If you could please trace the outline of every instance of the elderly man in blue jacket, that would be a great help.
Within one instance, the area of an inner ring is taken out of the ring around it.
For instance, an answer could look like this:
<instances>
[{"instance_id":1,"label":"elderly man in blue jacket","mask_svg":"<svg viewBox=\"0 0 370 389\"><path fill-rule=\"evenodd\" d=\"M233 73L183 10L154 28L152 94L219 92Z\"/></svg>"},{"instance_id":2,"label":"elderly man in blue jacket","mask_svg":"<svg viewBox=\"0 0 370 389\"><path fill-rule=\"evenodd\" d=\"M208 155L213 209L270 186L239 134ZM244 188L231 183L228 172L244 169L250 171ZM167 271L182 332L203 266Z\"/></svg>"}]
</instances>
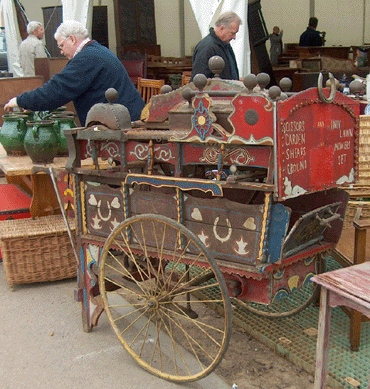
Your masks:
<instances>
[{"instance_id":1,"label":"elderly man in blue jacket","mask_svg":"<svg viewBox=\"0 0 370 389\"><path fill-rule=\"evenodd\" d=\"M193 55L192 72L192 78L199 73L203 74L208 78L213 77L213 74L209 68L208 62L211 57L216 55L222 57L225 62L225 66L219 77L223 79L228 79L239 80L239 73L234 52L230 44L231 40L236 38L236 35L242 22L241 18L235 13L231 11L227 11L220 15L218 19L216 20L214 28L210 28L209 34L199 42L195 48Z\"/></svg>"},{"instance_id":2,"label":"elderly man in blue jacket","mask_svg":"<svg viewBox=\"0 0 370 389\"><path fill-rule=\"evenodd\" d=\"M89 110L94 104L107 102L105 95L106 89L115 88L118 93L118 98L115 103L124 105L129 110L132 121L138 120L145 104L140 94L131 81L122 63L110 50L88 37L88 31L82 24L76 21L66 21L59 26L54 35L61 53L70 60L60 73L54 75L47 83L40 87L12 98L4 107L6 111L19 107L35 111L53 110L73 100L81 125L85 125L86 116Z\"/></svg>"}]
</instances>

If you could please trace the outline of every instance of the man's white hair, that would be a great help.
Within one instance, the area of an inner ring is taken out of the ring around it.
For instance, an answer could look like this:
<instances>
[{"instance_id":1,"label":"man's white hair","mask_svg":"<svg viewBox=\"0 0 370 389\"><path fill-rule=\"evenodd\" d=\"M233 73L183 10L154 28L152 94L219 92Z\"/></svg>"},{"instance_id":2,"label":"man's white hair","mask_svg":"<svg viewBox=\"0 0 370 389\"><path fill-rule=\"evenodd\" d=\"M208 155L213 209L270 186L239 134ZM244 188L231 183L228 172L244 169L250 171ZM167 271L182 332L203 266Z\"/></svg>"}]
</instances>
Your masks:
<instances>
[{"instance_id":1,"label":"man's white hair","mask_svg":"<svg viewBox=\"0 0 370 389\"><path fill-rule=\"evenodd\" d=\"M37 30L38 27L43 25L39 22L35 21L30 21L27 26L27 32L29 35L32 34L33 31Z\"/></svg>"},{"instance_id":2,"label":"man's white hair","mask_svg":"<svg viewBox=\"0 0 370 389\"><path fill-rule=\"evenodd\" d=\"M54 35L55 40L59 37L65 39L72 35L79 39L83 40L88 37L88 32L86 28L79 22L77 21L70 20L63 22L57 29Z\"/></svg>"},{"instance_id":3,"label":"man's white hair","mask_svg":"<svg viewBox=\"0 0 370 389\"><path fill-rule=\"evenodd\" d=\"M242 20L235 12L231 11L226 11L219 16L214 25L218 27L222 25L226 28L228 28L232 22L237 21L240 26L242 24Z\"/></svg>"}]
</instances>

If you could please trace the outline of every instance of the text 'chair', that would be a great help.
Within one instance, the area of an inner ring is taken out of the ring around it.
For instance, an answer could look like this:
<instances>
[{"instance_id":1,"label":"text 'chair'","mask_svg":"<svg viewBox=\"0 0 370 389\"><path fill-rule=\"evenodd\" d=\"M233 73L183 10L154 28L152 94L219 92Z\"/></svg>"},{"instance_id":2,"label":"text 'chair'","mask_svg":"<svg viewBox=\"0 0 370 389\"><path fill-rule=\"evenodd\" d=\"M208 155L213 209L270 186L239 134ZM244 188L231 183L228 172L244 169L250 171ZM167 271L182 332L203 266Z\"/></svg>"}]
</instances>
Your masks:
<instances>
[{"instance_id":1,"label":"text 'chair'","mask_svg":"<svg viewBox=\"0 0 370 389\"><path fill-rule=\"evenodd\" d=\"M164 86L164 80L147 79L139 77L137 83L137 88L139 91L145 103L148 103L151 97L151 96L160 94L162 86Z\"/></svg>"}]
</instances>

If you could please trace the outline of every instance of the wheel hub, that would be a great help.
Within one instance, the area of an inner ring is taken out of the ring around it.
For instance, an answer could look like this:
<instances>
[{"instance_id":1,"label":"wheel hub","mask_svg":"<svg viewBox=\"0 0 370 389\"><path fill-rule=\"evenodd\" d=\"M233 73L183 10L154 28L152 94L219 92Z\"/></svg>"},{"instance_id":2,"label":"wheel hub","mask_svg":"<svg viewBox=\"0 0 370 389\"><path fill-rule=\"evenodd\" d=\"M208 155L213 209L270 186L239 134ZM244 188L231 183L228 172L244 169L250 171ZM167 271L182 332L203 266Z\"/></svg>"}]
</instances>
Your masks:
<instances>
[{"instance_id":1,"label":"wheel hub","mask_svg":"<svg viewBox=\"0 0 370 389\"><path fill-rule=\"evenodd\" d=\"M157 299L156 299L152 297L148 301L148 306L150 309L157 310L159 305Z\"/></svg>"}]
</instances>

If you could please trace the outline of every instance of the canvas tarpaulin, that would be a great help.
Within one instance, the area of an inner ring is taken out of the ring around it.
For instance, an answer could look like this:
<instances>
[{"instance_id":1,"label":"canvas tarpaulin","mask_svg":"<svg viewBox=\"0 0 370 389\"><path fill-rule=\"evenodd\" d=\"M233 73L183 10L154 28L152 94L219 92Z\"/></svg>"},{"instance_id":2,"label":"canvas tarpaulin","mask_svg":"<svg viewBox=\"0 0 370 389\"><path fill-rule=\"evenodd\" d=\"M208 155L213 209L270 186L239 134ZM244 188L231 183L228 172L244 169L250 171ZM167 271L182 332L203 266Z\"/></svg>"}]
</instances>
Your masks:
<instances>
[{"instance_id":1,"label":"canvas tarpaulin","mask_svg":"<svg viewBox=\"0 0 370 389\"><path fill-rule=\"evenodd\" d=\"M19 58L19 46L22 40L19 29L16 12L15 5L13 0L1 0L0 7L0 19L1 27L5 27L5 31L7 46L7 52L8 68L10 73L13 73L14 77L23 77L23 71L20 65Z\"/></svg>"}]
</instances>

